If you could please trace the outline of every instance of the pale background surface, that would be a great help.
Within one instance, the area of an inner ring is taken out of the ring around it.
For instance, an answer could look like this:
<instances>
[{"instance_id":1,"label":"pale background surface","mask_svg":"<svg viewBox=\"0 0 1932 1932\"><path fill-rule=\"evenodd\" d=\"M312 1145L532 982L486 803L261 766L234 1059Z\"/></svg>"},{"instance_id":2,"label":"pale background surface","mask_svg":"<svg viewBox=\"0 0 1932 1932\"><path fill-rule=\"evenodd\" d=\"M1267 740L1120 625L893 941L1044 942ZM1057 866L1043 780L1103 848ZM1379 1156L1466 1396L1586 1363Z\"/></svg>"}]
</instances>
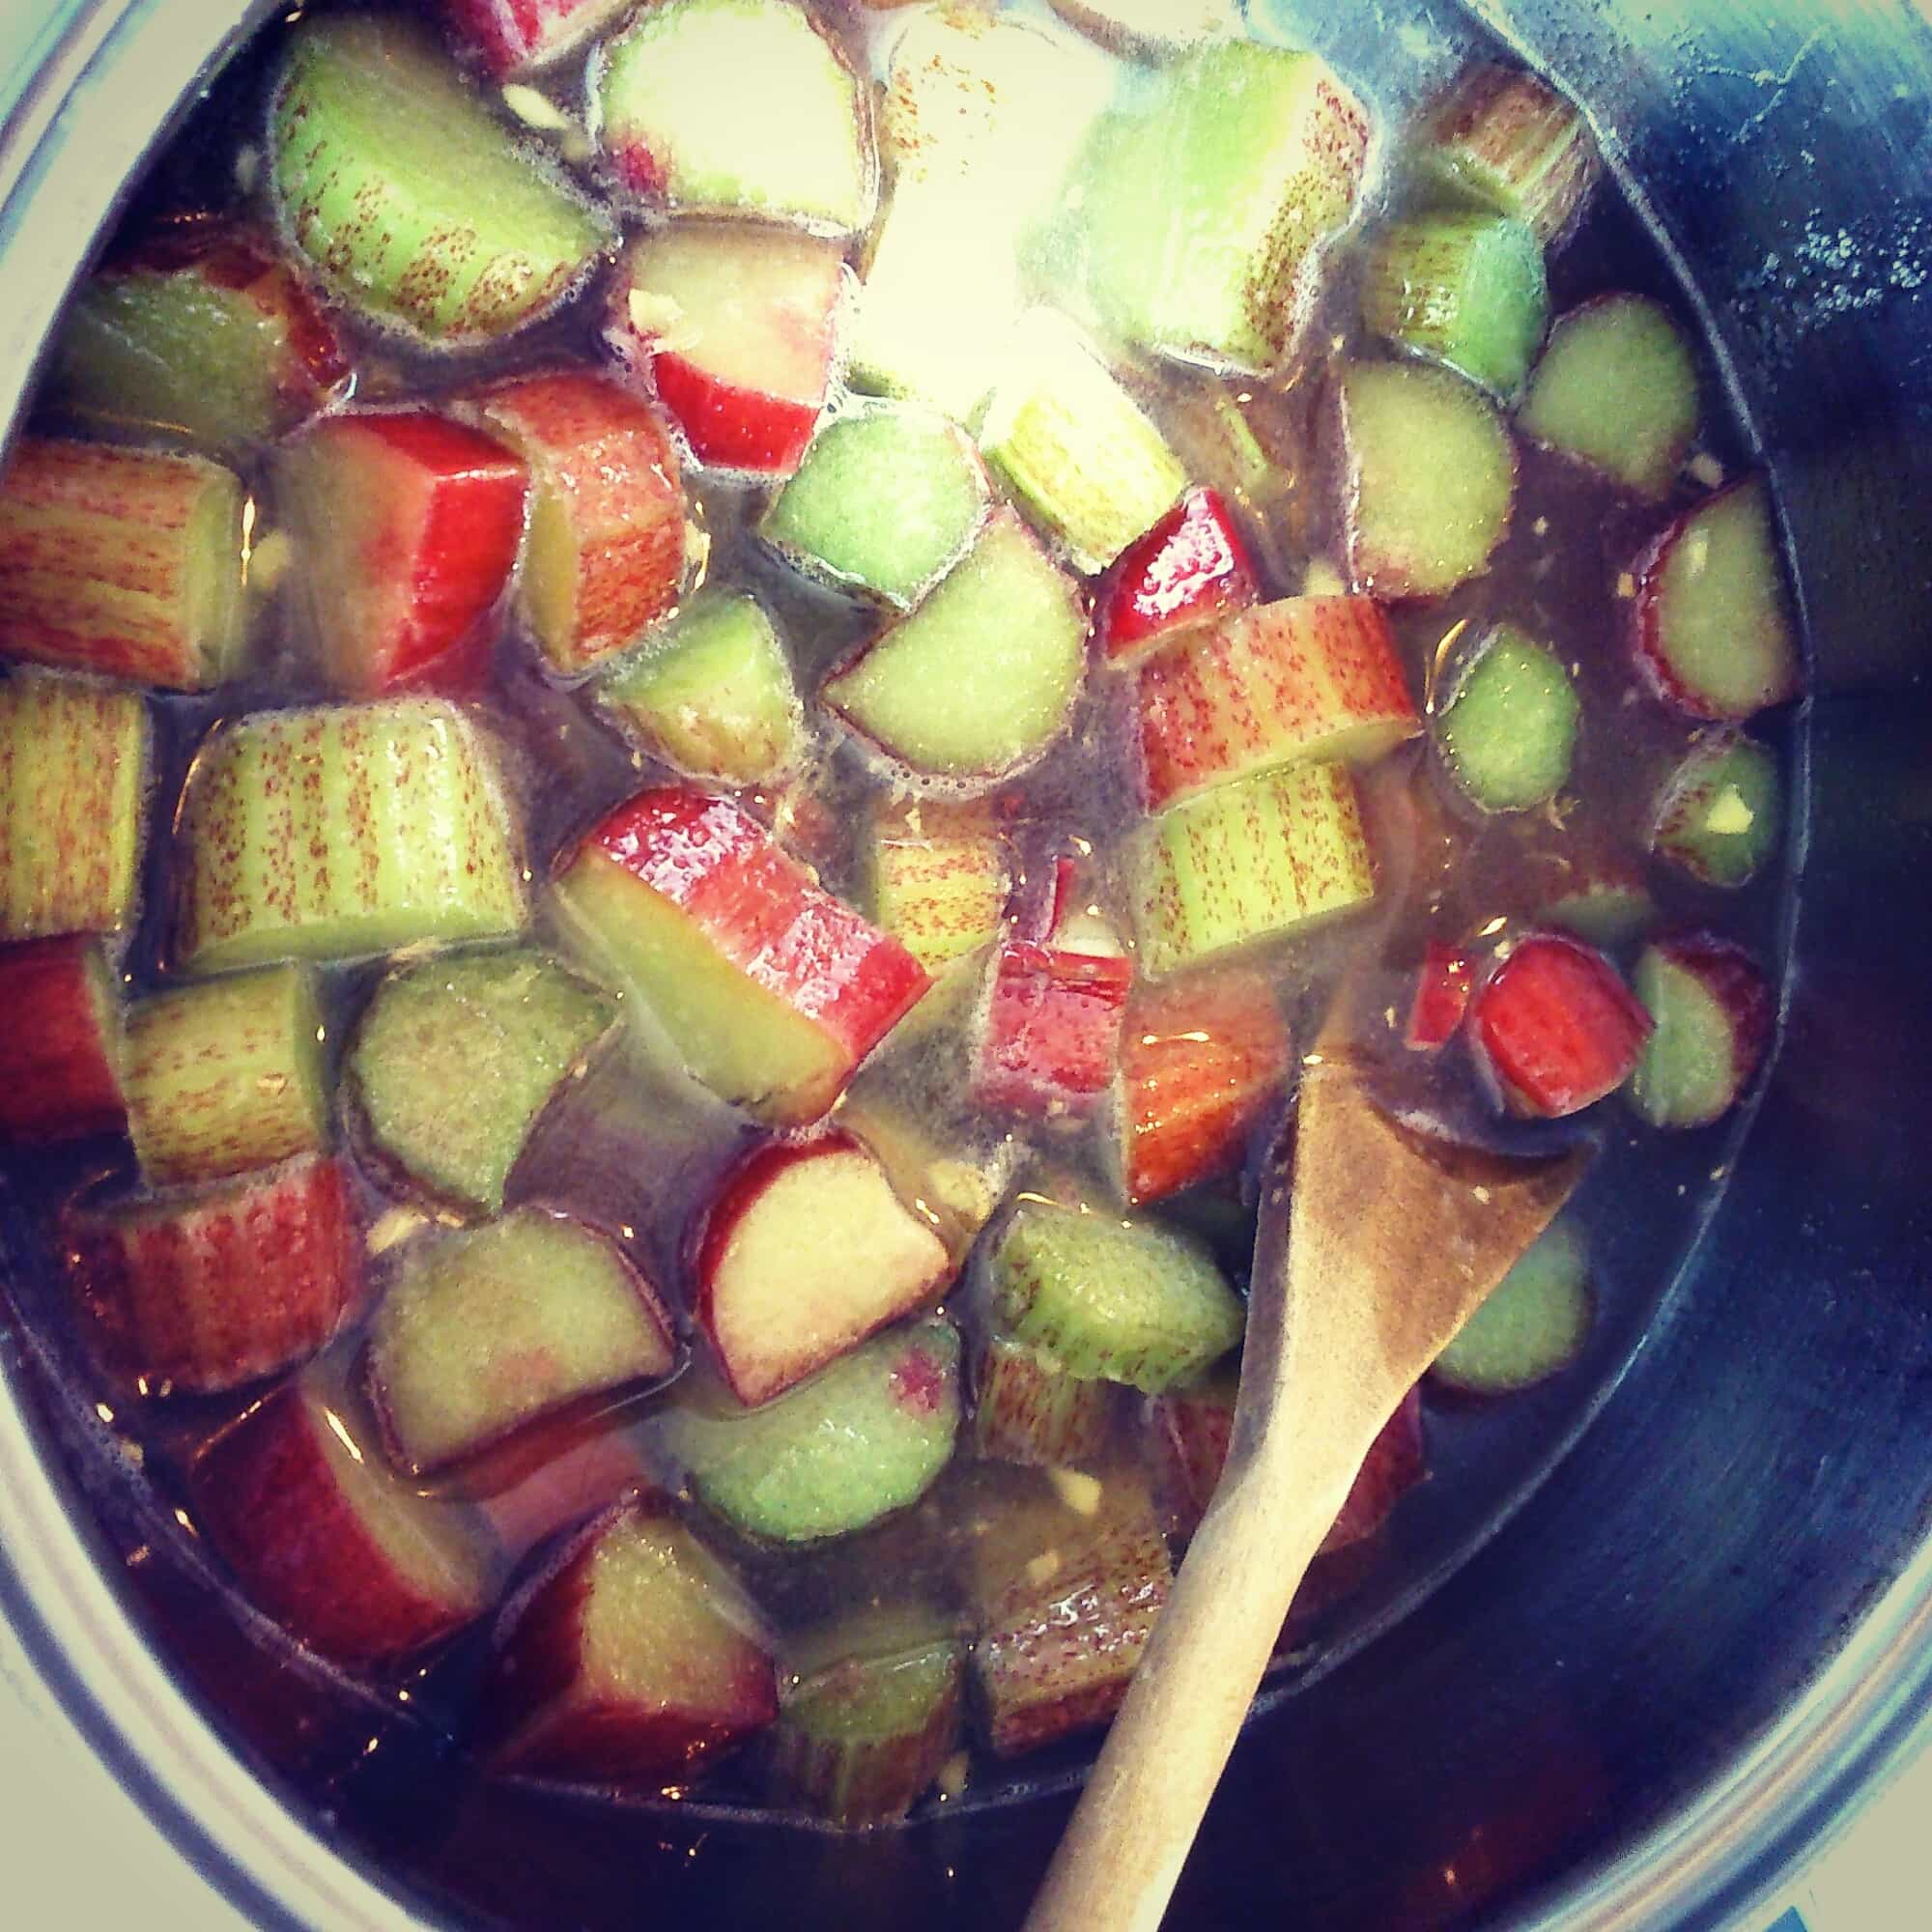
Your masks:
<instances>
[{"instance_id":1,"label":"pale background surface","mask_svg":"<svg viewBox=\"0 0 1932 1932\"><path fill-rule=\"evenodd\" d=\"M139 1928L139 1932L243 1932L246 1923L186 1864L92 1757L71 1726L30 1676L10 1635L0 1628L0 1925L7 1932L104 1932L108 1928ZM1884 1793L1823 1860L1795 1900L1810 1932L1922 1932L1932 1921L1926 1876L1928 1828L1932 1828L1932 1753L1926 1754ZM1737 1932L1766 1932L1755 1924Z\"/></svg>"}]
</instances>

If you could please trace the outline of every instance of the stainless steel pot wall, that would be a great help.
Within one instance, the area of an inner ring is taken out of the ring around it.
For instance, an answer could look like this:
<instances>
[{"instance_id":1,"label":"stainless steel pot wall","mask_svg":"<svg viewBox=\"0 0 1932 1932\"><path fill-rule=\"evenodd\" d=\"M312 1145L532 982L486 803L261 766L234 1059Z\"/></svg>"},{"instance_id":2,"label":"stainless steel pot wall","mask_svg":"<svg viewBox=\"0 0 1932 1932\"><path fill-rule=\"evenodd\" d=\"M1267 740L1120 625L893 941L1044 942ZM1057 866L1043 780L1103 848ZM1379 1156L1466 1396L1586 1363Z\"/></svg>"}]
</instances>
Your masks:
<instances>
[{"instance_id":1,"label":"stainless steel pot wall","mask_svg":"<svg viewBox=\"0 0 1932 1932\"><path fill-rule=\"evenodd\" d=\"M1667 0L1627 11L1560 0L1486 0L1481 16L1577 93L1682 262L1775 479L1816 660L1808 822L1783 1055L1695 1262L1584 1441L1472 1561L1402 1622L1253 1728L1179 1892L1178 1925L1698 1927L1731 1924L1913 1742L1932 1684L1932 1197L1921 1164L1932 1075L1924 964L1932 929L1932 30L1909 6ZM201 1690L248 1666L211 1632L192 1633L183 1689L147 1647L152 1618L187 1629L164 1579L138 1601L99 1568L96 1533L75 1519L0 1302L0 1600L52 1684L161 1823L267 1923L341 1928L428 1922L612 1927L689 1913L713 1925L1014 1924L1065 1812L1058 1798L851 1844L715 1820L609 1820L533 1801L465 1828L412 1814L408 1832L384 1833L412 1765L321 1816L282 1807L232 1759ZM21 63L0 99L0 424L12 416L62 296L141 157L242 23L223 0L59 0L0 57ZM297 1760L271 1727L250 1733L270 1779Z\"/></svg>"}]
</instances>

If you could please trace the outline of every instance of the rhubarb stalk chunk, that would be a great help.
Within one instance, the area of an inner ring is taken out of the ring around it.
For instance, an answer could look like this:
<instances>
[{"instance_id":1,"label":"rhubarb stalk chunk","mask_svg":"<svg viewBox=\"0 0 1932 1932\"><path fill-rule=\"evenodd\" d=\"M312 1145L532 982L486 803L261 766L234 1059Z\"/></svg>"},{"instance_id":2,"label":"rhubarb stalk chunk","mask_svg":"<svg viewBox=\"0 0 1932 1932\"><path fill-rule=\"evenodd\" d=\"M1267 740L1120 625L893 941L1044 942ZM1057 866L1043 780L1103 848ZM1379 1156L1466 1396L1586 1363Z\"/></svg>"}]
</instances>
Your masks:
<instances>
[{"instance_id":1,"label":"rhubarb stalk chunk","mask_svg":"<svg viewBox=\"0 0 1932 1932\"><path fill-rule=\"evenodd\" d=\"M217 727L199 753L180 816L182 868L177 944L181 966L198 975L281 959L338 959L390 951L413 943L504 936L522 928L526 908L514 831L485 740L462 711L437 699L399 699L357 706L256 714Z\"/></svg>"},{"instance_id":2,"label":"rhubarb stalk chunk","mask_svg":"<svg viewBox=\"0 0 1932 1932\"><path fill-rule=\"evenodd\" d=\"M609 218L522 151L483 105L451 60L412 23L368 14L307 21L291 38L270 117L270 185L279 218L331 292L368 316L438 346L493 340L535 319L571 294L614 237Z\"/></svg>"},{"instance_id":3,"label":"rhubarb stalk chunk","mask_svg":"<svg viewBox=\"0 0 1932 1932\"><path fill-rule=\"evenodd\" d=\"M418 1474L435 1470L579 1399L659 1378L669 1373L677 1355L669 1320L656 1293L609 1240L579 1223L536 1209L521 1209L503 1219L408 1249L373 1323L369 1370L388 1436L401 1461Z\"/></svg>"},{"instance_id":4,"label":"rhubarb stalk chunk","mask_svg":"<svg viewBox=\"0 0 1932 1932\"><path fill-rule=\"evenodd\" d=\"M328 1136L328 1106L322 1066L322 1022L311 977L300 967L280 965L156 994L135 1003L127 1018L124 1073L131 1134L144 1175L153 1186L215 1179L322 1150Z\"/></svg>"},{"instance_id":5,"label":"rhubarb stalk chunk","mask_svg":"<svg viewBox=\"0 0 1932 1932\"><path fill-rule=\"evenodd\" d=\"M1141 832L1133 858L1141 969L1155 979L1248 943L1290 935L1366 905L1376 895L1376 873L1352 777L1343 764L1317 763L1265 772L1224 785L1163 812Z\"/></svg>"},{"instance_id":6,"label":"rhubarb stalk chunk","mask_svg":"<svg viewBox=\"0 0 1932 1932\"><path fill-rule=\"evenodd\" d=\"M629 998L662 1028L694 1075L715 1093L773 1125L801 1125L829 1109L854 1068L926 989L927 976L905 949L823 890L737 805L682 786L642 791L589 833L555 881L555 901L568 925Z\"/></svg>"},{"instance_id":7,"label":"rhubarb stalk chunk","mask_svg":"<svg viewBox=\"0 0 1932 1932\"><path fill-rule=\"evenodd\" d=\"M1188 1379L1233 1349L1242 1335L1243 1307L1209 1257L1192 1241L1151 1221L1122 1219L1029 1196L1023 1199L991 1262L991 1290L1002 1322L1016 1339L1046 1350L1073 1375L1124 1382L1153 1394Z\"/></svg>"},{"instance_id":8,"label":"rhubarb stalk chunk","mask_svg":"<svg viewBox=\"0 0 1932 1932\"><path fill-rule=\"evenodd\" d=\"M1011 373L997 384L980 431L980 445L989 464L1039 526L1062 544L1078 570L1091 574L1105 568L1175 504L1187 479L1179 462L1132 398L1081 343L1076 332L1051 310L1035 309L1022 320Z\"/></svg>"},{"instance_id":9,"label":"rhubarb stalk chunk","mask_svg":"<svg viewBox=\"0 0 1932 1932\"><path fill-rule=\"evenodd\" d=\"M821 688L821 699L883 751L924 778L990 780L1013 774L1039 757L1066 724L1084 671L1085 614L1073 583L1055 567L1009 510L991 517L965 556L921 605Z\"/></svg>"},{"instance_id":10,"label":"rhubarb stalk chunk","mask_svg":"<svg viewBox=\"0 0 1932 1932\"><path fill-rule=\"evenodd\" d=\"M489 662L491 618L513 573L523 538L527 477L523 463L481 432L426 411L336 414L313 426L281 452L278 469L279 497L301 554L300 576L329 686L347 696L369 696L433 680L444 692L478 682Z\"/></svg>"},{"instance_id":11,"label":"rhubarb stalk chunk","mask_svg":"<svg viewBox=\"0 0 1932 1932\"><path fill-rule=\"evenodd\" d=\"M779 1542L803 1543L848 1534L916 1501L933 1484L952 1453L960 1410L958 1335L947 1322L935 1320L882 1334L840 1357L821 1374L757 1408L743 1407L722 1393L680 1382L661 1416L665 1444L704 1504L741 1531Z\"/></svg>"},{"instance_id":12,"label":"rhubarb stalk chunk","mask_svg":"<svg viewBox=\"0 0 1932 1932\"><path fill-rule=\"evenodd\" d=\"M73 933L115 933L132 923L152 732L140 696L41 673L21 672L0 683L0 939L26 939Z\"/></svg>"},{"instance_id":13,"label":"rhubarb stalk chunk","mask_svg":"<svg viewBox=\"0 0 1932 1932\"><path fill-rule=\"evenodd\" d=\"M927 1222L903 1206L882 1165L851 1137L835 1133L809 1145L768 1144L731 1171L707 1208L696 1252L697 1318L738 1400L753 1406L768 1402L892 1321L935 1297L952 1270L946 1247Z\"/></svg>"},{"instance_id":14,"label":"rhubarb stalk chunk","mask_svg":"<svg viewBox=\"0 0 1932 1932\"><path fill-rule=\"evenodd\" d=\"M216 454L270 440L317 412L344 383L351 370L335 329L266 234L221 222L198 221L146 236L134 253L101 268L78 292L55 348L52 380L60 408L92 423L184 438Z\"/></svg>"},{"instance_id":15,"label":"rhubarb stalk chunk","mask_svg":"<svg viewBox=\"0 0 1932 1932\"><path fill-rule=\"evenodd\" d=\"M1292 598L1226 618L1151 656L1139 667L1136 693L1144 791L1149 808L1158 810L1229 779L1292 761L1341 759L1354 765L1370 764L1422 728L1387 621L1371 598Z\"/></svg>"},{"instance_id":16,"label":"rhubarb stalk chunk","mask_svg":"<svg viewBox=\"0 0 1932 1932\"><path fill-rule=\"evenodd\" d=\"M687 568L686 502L677 459L666 423L648 402L617 383L586 370L567 370L511 379L483 390L466 407L482 427L513 447L530 469L531 496L519 594L520 610L550 668L559 675L574 676L634 642L643 630L675 608Z\"/></svg>"},{"instance_id":17,"label":"rhubarb stalk chunk","mask_svg":"<svg viewBox=\"0 0 1932 1932\"><path fill-rule=\"evenodd\" d=\"M1252 1134L1285 1092L1290 1064L1290 1037L1270 987L1261 976L1235 969L1214 976L1189 976L1142 994L1127 1010L1121 1063L1121 1152L1122 1191L1129 1206L1144 1205L1240 1165Z\"/></svg>"},{"instance_id":18,"label":"rhubarb stalk chunk","mask_svg":"<svg viewBox=\"0 0 1932 1932\"><path fill-rule=\"evenodd\" d=\"M1472 996L1466 1022L1482 1065L1503 1103L1517 1114L1551 1119L1577 1112L1620 1086L1635 1070L1655 1022L1604 955L1563 933L1534 932L1525 935L1495 964Z\"/></svg>"},{"instance_id":19,"label":"rhubarb stalk chunk","mask_svg":"<svg viewBox=\"0 0 1932 1932\"><path fill-rule=\"evenodd\" d=\"M600 707L651 753L691 776L731 785L765 784L780 779L797 758L804 734L803 712L785 647L769 614L753 596L706 588L633 655L620 659L596 690Z\"/></svg>"},{"instance_id":20,"label":"rhubarb stalk chunk","mask_svg":"<svg viewBox=\"0 0 1932 1932\"><path fill-rule=\"evenodd\" d=\"M285 1369L321 1350L360 1310L364 1293L361 1240L348 1170L335 1161L305 1157L205 1190L97 1208L82 1203L67 1216L69 1264L77 1297L87 1312L99 1352L115 1375L146 1386L210 1392L234 1388Z\"/></svg>"},{"instance_id":21,"label":"rhubarb stalk chunk","mask_svg":"<svg viewBox=\"0 0 1932 1932\"><path fill-rule=\"evenodd\" d=\"M514 1169L546 1109L612 1035L616 1003L535 951L520 947L419 962L391 975L378 989L362 1018L347 1067L363 1129L379 1155L434 1196L466 1210L499 1211Z\"/></svg>"},{"instance_id":22,"label":"rhubarb stalk chunk","mask_svg":"<svg viewBox=\"0 0 1932 1932\"><path fill-rule=\"evenodd\" d=\"M1423 166L1435 184L1465 203L1493 210L1528 224L1547 247L1562 240L1602 171L1594 141L1577 109L1531 72L1487 64L1473 64L1457 80L1433 110Z\"/></svg>"},{"instance_id":23,"label":"rhubarb stalk chunk","mask_svg":"<svg viewBox=\"0 0 1932 1932\"><path fill-rule=\"evenodd\" d=\"M931 799L875 807L866 847L872 916L933 974L989 943L997 934L1012 883L1012 852L986 804L977 801L958 805Z\"/></svg>"},{"instance_id":24,"label":"rhubarb stalk chunk","mask_svg":"<svg viewBox=\"0 0 1932 1932\"><path fill-rule=\"evenodd\" d=\"M38 1144L121 1131L128 1120L118 1065L119 1017L115 985L99 942L65 936L0 948L0 1143Z\"/></svg>"},{"instance_id":25,"label":"rhubarb stalk chunk","mask_svg":"<svg viewBox=\"0 0 1932 1932\"><path fill-rule=\"evenodd\" d=\"M783 1701L772 1742L771 1779L776 1792L831 1823L851 1829L898 1819L929 1785L959 1741L964 1646L938 1619L911 1611L861 1612L809 1635L792 1652L800 1681Z\"/></svg>"},{"instance_id":26,"label":"rhubarb stalk chunk","mask_svg":"<svg viewBox=\"0 0 1932 1932\"><path fill-rule=\"evenodd\" d=\"M1022 1561L997 1538L978 1556L978 1633L973 1661L977 1711L987 1746L999 1756L1013 1756L1106 1722L1118 1710L1145 1644L1171 1590L1173 1575L1167 1542L1145 1496L1120 1493L1132 1486L1109 1483L1096 1517L1084 1525L1058 1521L1038 1539L1045 1546Z\"/></svg>"},{"instance_id":27,"label":"rhubarb stalk chunk","mask_svg":"<svg viewBox=\"0 0 1932 1932\"><path fill-rule=\"evenodd\" d=\"M660 0L604 51L591 75L597 139L617 180L639 197L666 201L678 212L753 214L843 235L865 227L871 213L875 179L859 82L804 9L783 0Z\"/></svg>"},{"instance_id":28,"label":"rhubarb stalk chunk","mask_svg":"<svg viewBox=\"0 0 1932 1932\"><path fill-rule=\"evenodd\" d=\"M412 1493L391 1475L355 1417L316 1379L306 1378L272 1392L208 1446L190 1472L196 1521L240 1578L250 1599L299 1642L334 1661L353 1665L384 1665L444 1638L480 1614L489 1601L492 1566L488 1537L468 1511Z\"/></svg>"},{"instance_id":29,"label":"rhubarb stalk chunk","mask_svg":"<svg viewBox=\"0 0 1932 1932\"><path fill-rule=\"evenodd\" d=\"M483 1686L483 1724L492 1762L497 1771L624 1784L649 1784L681 1776L769 1725L777 1715L777 1679L750 1604L699 1542L670 1519L633 1506L607 1519L522 1607Z\"/></svg>"},{"instance_id":30,"label":"rhubarb stalk chunk","mask_svg":"<svg viewBox=\"0 0 1932 1932\"><path fill-rule=\"evenodd\" d=\"M1076 172L1078 244L1085 256L1088 288L1104 321L1130 344L1262 373L1280 363L1311 309L1323 245L1352 215L1369 146L1370 121L1359 103L1317 56L1241 40L1190 50L1161 71L1136 109L1109 116L1096 127Z\"/></svg>"},{"instance_id":31,"label":"rhubarb stalk chunk","mask_svg":"<svg viewBox=\"0 0 1932 1932\"><path fill-rule=\"evenodd\" d=\"M26 439L0 476L0 655L178 690L207 689L233 672L243 642L242 560L243 488L233 472L205 459L64 440Z\"/></svg>"}]
</instances>

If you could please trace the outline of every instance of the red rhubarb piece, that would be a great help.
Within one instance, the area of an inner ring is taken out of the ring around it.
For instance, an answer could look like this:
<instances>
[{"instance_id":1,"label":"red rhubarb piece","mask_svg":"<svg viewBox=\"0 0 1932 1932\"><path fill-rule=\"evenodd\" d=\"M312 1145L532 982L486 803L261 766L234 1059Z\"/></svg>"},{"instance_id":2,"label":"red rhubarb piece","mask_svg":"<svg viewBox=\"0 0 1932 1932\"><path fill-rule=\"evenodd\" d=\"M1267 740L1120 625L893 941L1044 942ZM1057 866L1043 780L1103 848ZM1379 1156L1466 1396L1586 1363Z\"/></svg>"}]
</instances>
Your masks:
<instances>
[{"instance_id":1,"label":"red rhubarb piece","mask_svg":"<svg viewBox=\"0 0 1932 1932\"><path fill-rule=\"evenodd\" d=\"M1116 662L1132 661L1154 643L1225 612L1254 604L1259 596L1256 575L1245 545L1222 497L1210 488L1189 490L1146 534L1131 544L1111 568L1097 597L1095 630L1102 658Z\"/></svg>"},{"instance_id":2,"label":"red rhubarb piece","mask_svg":"<svg viewBox=\"0 0 1932 1932\"><path fill-rule=\"evenodd\" d=\"M1435 1050L1447 1044L1463 1025L1472 990L1474 963L1469 952L1439 940L1429 941L1417 979L1404 1043L1412 1050Z\"/></svg>"},{"instance_id":3,"label":"red rhubarb piece","mask_svg":"<svg viewBox=\"0 0 1932 1932\"><path fill-rule=\"evenodd\" d=\"M1504 1104L1518 1114L1552 1118L1578 1112L1623 1084L1633 1070L1653 1029L1652 1019L1605 955L1565 934L1538 932L1525 936L1504 954L1472 995L1467 1020L1471 1037Z\"/></svg>"},{"instance_id":4,"label":"red rhubarb piece","mask_svg":"<svg viewBox=\"0 0 1932 1932\"><path fill-rule=\"evenodd\" d=\"M44 1143L126 1131L127 1111L114 1063L119 1034L112 983L99 944L81 937L63 937L0 948L0 1142Z\"/></svg>"}]
</instances>

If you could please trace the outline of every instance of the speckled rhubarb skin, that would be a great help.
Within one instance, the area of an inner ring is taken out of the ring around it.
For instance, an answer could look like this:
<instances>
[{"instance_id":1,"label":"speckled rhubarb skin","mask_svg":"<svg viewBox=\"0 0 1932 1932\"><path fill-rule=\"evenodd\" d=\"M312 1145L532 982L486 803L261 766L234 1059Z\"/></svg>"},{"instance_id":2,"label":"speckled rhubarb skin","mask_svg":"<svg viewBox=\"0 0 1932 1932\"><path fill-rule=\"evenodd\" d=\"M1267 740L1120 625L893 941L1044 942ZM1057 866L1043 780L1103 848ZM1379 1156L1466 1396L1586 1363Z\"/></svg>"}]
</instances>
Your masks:
<instances>
[{"instance_id":1,"label":"speckled rhubarb skin","mask_svg":"<svg viewBox=\"0 0 1932 1932\"><path fill-rule=\"evenodd\" d=\"M66 1217L67 1253L76 1295L88 1315L97 1350L114 1373L128 1381L206 1393L237 1387L294 1365L320 1350L360 1310L365 1293L360 1234L349 1172L336 1160L303 1157L206 1192L98 1208L77 1207Z\"/></svg>"},{"instance_id":2,"label":"speckled rhubarb skin","mask_svg":"<svg viewBox=\"0 0 1932 1932\"><path fill-rule=\"evenodd\" d=\"M341 958L396 950L411 943L500 937L521 929L527 910L516 838L485 738L463 712L442 700L412 698L248 716L216 728L199 753L180 814L181 861L175 955L185 970L199 974L284 958Z\"/></svg>"},{"instance_id":3,"label":"speckled rhubarb skin","mask_svg":"<svg viewBox=\"0 0 1932 1932\"><path fill-rule=\"evenodd\" d=\"M1300 598L1285 599L1201 629L1143 663L1137 675L1138 718L1144 793L1150 810L1157 810L1222 781L1293 759L1336 757L1368 763L1422 729L1386 617L1372 598Z\"/></svg>"},{"instance_id":4,"label":"speckled rhubarb skin","mask_svg":"<svg viewBox=\"0 0 1932 1932\"><path fill-rule=\"evenodd\" d=\"M686 575L686 500L676 453L664 419L645 398L595 373L576 370L518 378L484 389L466 408L481 425L513 446L530 467L532 494L520 608L552 670L573 676L636 641L642 631L676 607Z\"/></svg>"},{"instance_id":5,"label":"speckled rhubarb skin","mask_svg":"<svg viewBox=\"0 0 1932 1932\"><path fill-rule=\"evenodd\" d=\"M0 683L0 940L121 931L133 922L152 740L150 718L140 695L39 672L20 672Z\"/></svg>"},{"instance_id":6,"label":"speckled rhubarb skin","mask_svg":"<svg viewBox=\"0 0 1932 1932\"><path fill-rule=\"evenodd\" d=\"M232 471L202 458L52 439L24 438L0 478L0 656L180 690L207 688L226 673L240 636L243 488ZM224 570L231 581L226 600L211 592Z\"/></svg>"},{"instance_id":7,"label":"speckled rhubarb skin","mask_svg":"<svg viewBox=\"0 0 1932 1932\"><path fill-rule=\"evenodd\" d=\"M1247 944L1292 933L1367 904L1376 893L1376 869L1351 772L1340 762L1291 766L1223 785L1166 810L1143 831L1134 861L1142 973L1154 979Z\"/></svg>"},{"instance_id":8,"label":"speckled rhubarb skin","mask_svg":"<svg viewBox=\"0 0 1932 1932\"><path fill-rule=\"evenodd\" d=\"M1472 198L1524 220L1548 247L1561 240L1603 172L1593 139L1575 107L1529 71L1494 65L1470 67L1435 107L1430 129L1433 168Z\"/></svg>"}]
</instances>

